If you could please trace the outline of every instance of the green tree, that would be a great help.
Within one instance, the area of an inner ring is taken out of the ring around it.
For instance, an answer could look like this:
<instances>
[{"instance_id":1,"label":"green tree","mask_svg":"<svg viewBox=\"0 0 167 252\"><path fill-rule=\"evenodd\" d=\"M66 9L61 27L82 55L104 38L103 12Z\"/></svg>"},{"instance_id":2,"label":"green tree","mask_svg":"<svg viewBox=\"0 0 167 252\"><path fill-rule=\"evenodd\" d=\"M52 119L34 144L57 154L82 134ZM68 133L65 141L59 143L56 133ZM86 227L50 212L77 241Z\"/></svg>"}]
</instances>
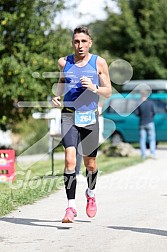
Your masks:
<instances>
[{"instance_id":1,"label":"green tree","mask_svg":"<svg viewBox=\"0 0 167 252\"><path fill-rule=\"evenodd\" d=\"M37 101L46 100L48 95L52 95L52 86L56 79L47 79L42 77L42 72L49 72L58 71L57 63L57 59L69 51L69 40L71 36L70 32L57 26L54 30L53 27L54 19L57 13L65 7L65 1L63 0L11 0L0 0L0 71L0 94L1 98L0 103L1 108L0 115L0 120L1 128L7 124L11 127L13 127L17 121L29 116L32 112L32 109L28 108L18 108L16 105L18 101ZM31 74L35 72L39 72L39 78L34 78Z\"/></svg>"},{"instance_id":2,"label":"green tree","mask_svg":"<svg viewBox=\"0 0 167 252\"><path fill-rule=\"evenodd\" d=\"M166 44L167 38L167 2L164 0L147 0L143 1L139 0L117 0L120 9L120 13L113 13L107 7L106 9L108 16L105 21L98 21L91 25L94 34L97 51L108 51L112 55L112 59L119 58L129 61L134 69L133 79L156 79L158 78L167 79L167 48Z\"/></svg>"}]
</instances>

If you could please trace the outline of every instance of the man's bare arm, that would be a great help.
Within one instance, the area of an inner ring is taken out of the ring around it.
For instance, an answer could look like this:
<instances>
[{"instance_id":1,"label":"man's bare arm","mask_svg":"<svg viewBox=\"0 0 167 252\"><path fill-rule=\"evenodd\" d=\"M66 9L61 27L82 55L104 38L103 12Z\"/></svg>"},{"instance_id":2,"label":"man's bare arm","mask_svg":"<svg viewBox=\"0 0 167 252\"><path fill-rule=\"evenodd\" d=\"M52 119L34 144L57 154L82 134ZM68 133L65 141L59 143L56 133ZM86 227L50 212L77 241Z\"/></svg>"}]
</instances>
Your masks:
<instances>
[{"instance_id":1,"label":"man's bare arm","mask_svg":"<svg viewBox=\"0 0 167 252\"><path fill-rule=\"evenodd\" d=\"M58 60L58 61L60 72L60 74L58 82L56 91L56 95L52 100L52 102L55 104L53 105L60 106L61 106L61 96L64 95L64 84L65 80L64 76L63 71L66 61L64 57L63 57Z\"/></svg>"},{"instance_id":2,"label":"man's bare arm","mask_svg":"<svg viewBox=\"0 0 167 252\"><path fill-rule=\"evenodd\" d=\"M98 57L97 61L97 65L99 74L100 86L98 89L97 93L100 95L104 96L104 97L108 98L110 97L112 93L111 84L108 68L108 66L106 62L103 58L99 57Z\"/></svg>"}]
</instances>

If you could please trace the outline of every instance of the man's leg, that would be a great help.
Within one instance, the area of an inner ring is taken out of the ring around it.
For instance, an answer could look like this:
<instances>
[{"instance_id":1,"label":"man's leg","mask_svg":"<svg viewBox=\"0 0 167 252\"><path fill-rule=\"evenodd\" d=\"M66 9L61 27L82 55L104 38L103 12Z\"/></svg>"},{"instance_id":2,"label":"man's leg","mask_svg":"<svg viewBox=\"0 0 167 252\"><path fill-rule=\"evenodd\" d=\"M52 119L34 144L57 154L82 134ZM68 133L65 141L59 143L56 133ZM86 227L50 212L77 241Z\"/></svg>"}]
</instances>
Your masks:
<instances>
[{"instance_id":1,"label":"man's leg","mask_svg":"<svg viewBox=\"0 0 167 252\"><path fill-rule=\"evenodd\" d=\"M75 171L76 159L76 152L75 147L67 147L65 151L65 162L64 177L64 181L66 193L68 201L68 206L66 210L66 213L62 221L63 223L72 222L74 221L74 217L76 216L75 196L76 190L76 175Z\"/></svg>"},{"instance_id":2,"label":"man's leg","mask_svg":"<svg viewBox=\"0 0 167 252\"><path fill-rule=\"evenodd\" d=\"M153 158L155 158L156 144L156 139L155 128L154 123L150 123L148 126L148 135L150 147L150 152Z\"/></svg>"},{"instance_id":3,"label":"man's leg","mask_svg":"<svg viewBox=\"0 0 167 252\"><path fill-rule=\"evenodd\" d=\"M98 149L99 139L99 130L98 117L96 114L96 123L92 125L90 125L80 131L81 137L81 142L83 154L84 162L85 168L86 166L86 171L88 187L86 191L87 202L86 211L87 215L91 218L95 216L97 211L95 196L95 190L97 178L98 171L96 163L96 158Z\"/></svg>"},{"instance_id":4,"label":"man's leg","mask_svg":"<svg viewBox=\"0 0 167 252\"><path fill-rule=\"evenodd\" d=\"M77 145L78 133L77 129L73 125L73 115L68 113L66 114L62 114L62 142L65 149L65 160L64 177L64 181L67 198L68 202L68 206L66 210L66 213L62 221L63 222L73 222L76 215L75 204L76 181L76 175L75 171L76 161L76 149Z\"/></svg>"},{"instance_id":5,"label":"man's leg","mask_svg":"<svg viewBox=\"0 0 167 252\"><path fill-rule=\"evenodd\" d=\"M96 158L94 157L84 157L84 161L86 168L86 172L88 188L87 187L86 193L87 201L86 212L88 216L88 217L92 218L96 215L97 209L95 197L95 190L97 178L98 173L98 169L96 167Z\"/></svg>"},{"instance_id":6,"label":"man's leg","mask_svg":"<svg viewBox=\"0 0 167 252\"><path fill-rule=\"evenodd\" d=\"M76 152L75 147L67 147L65 151L65 162L64 179L66 192L68 201L73 200L75 200L76 182L76 175L75 171L76 161ZM71 205L70 201L68 204L68 207L75 207L75 205Z\"/></svg>"},{"instance_id":7,"label":"man's leg","mask_svg":"<svg viewBox=\"0 0 167 252\"><path fill-rule=\"evenodd\" d=\"M98 169L96 167L96 157L84 157L84 161L86 168L86 174L88 187L88 191L87 191L89 196L92 197L96 196L95 195L95 188L97 179Z\"/></svg>"},{"instance_id":8,"label":"man's leg","mask_svg":"<svg viewBox=\"0 0 167 252\"><path fill-rule=\"evenodd\" d=\"M142 127L141 125L140 130L140 147L142 159L143 158L147 157L146 156L146 135L147 137L146 131L143 125Z\"/></svg>"},{"instance_id":9,"label":"man's leg","mask_svg":"<svg viewBox=\"0 0 167 252\"><path fill-rule=\"evenodd\" d=\"M82 155L79 154L79 152L77 152L76 159L76 165L75 172L76 170L76 175L79 175L80 174L80 170L82 161Z\"/></svg>"}]
</instances>

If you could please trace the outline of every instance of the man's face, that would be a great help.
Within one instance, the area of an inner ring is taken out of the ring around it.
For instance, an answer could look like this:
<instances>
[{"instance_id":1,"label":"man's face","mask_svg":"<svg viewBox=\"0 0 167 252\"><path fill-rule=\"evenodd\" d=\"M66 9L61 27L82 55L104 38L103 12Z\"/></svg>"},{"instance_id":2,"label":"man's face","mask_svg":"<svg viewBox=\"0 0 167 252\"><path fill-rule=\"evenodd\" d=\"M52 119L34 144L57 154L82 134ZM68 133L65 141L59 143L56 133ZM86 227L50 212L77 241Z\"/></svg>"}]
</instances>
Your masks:
<instances>
[{"instance_id":1,"label":"man's face","mask_svg":"<svg viewBox=\"0 0 167 252\"><path fill-rule=\"evenodd\" d=\"M83 33L78 33L74 34L74 35L72 43L74 50L76 56L83 57L88 54L89 50L90 46L91 48L92 42L92 41L89 36Z\"/></svg>"}]
</instances>

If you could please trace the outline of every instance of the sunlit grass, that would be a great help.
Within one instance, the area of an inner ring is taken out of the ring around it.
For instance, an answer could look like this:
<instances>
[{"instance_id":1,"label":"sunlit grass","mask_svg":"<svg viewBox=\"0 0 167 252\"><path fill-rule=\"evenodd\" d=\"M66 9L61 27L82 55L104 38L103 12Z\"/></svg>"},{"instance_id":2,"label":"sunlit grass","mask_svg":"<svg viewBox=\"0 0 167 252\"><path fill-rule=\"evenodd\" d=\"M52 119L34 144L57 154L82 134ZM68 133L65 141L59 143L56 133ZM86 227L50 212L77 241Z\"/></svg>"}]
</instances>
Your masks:
<instances>
[{"instance_id":1,"label":"sunlit grass","mask_svg":"<svg viewBox=\"0 0 167 252\"><path fill-rule=\"evenodd\" d=\"M20 168L19 166L16 166L16 180L11 183L0 183L0 217L7 214L19 206L32 203L42 198L47 196L51 193L57 190L62 188L63 184L63 176L64 160L54 160L54 176L51 176L52 173L51 168L51 160L47 161L40 161L36 163L27 169L24 170L24 167ZM107 157L103 155L99 155L97 158L98 168L102 174L110 173L141 162L141 157L126 157L122 158L118 157ZM83 163L81 168L84 174L85 169Z\"/></svg>"}]
</instances>

